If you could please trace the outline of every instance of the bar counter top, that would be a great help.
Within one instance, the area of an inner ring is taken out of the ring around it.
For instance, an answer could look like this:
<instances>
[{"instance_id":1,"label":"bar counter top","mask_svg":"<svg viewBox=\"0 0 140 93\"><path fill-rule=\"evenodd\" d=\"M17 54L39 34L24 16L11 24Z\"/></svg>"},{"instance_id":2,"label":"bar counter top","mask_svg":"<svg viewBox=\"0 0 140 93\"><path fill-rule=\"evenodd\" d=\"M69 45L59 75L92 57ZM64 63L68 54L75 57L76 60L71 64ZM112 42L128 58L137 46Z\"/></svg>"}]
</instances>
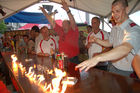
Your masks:
<instances>
[{"instance_id":1,"label":"bar counter top","mask_svg":"<svg viewBox=\"0 0 140 93\"><path fill-rule=\"evenodd\" d=\"M77 83L73 86L68 86L65 92L66 93L140 93L140 80L127 77L104 71L93 68L91 69L87 72L81 71L83 72L75 71L75 68L76 64L69 62L68 62L67 66L67 70L66 70L69 76L72 76L77 78L78 79ZM14 78L19 89L19 93L45 93L39 87L35 85L24 75L23 76L20 70L18 70L18 74L15 74L12 68L12 64L11 55L13 53L7 52L2 52L2 55L7 66L12 77ZM27 68L28 68L35 65L38 66L38 65L47 66L48 69L52 69L56 63L54 62L53 61L51 57L40 57L36 55L30 55L32 54L24 55L26 54L21 54L16 56L18 56L18 62L20 62ZM26 62L25 58L26 59L30 59L30 61Z\"/></svg>"}]
</instances>

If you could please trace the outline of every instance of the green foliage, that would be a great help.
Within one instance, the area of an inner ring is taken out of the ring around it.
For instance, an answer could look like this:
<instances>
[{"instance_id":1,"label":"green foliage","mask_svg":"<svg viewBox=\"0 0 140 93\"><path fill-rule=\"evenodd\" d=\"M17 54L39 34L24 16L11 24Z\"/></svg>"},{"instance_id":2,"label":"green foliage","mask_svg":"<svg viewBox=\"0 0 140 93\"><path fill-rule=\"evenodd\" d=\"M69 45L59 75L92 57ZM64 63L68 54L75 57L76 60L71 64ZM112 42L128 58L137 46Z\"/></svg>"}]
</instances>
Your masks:
<instances>
[{"instance_id":1,"label":"green foliage","mask_svg":"<svg viewBox=\"0 0 140 93\"><path fill-rule=\"evenodd\" d=\"M3 34L4 34L4 33L7 29L7 27L3 20L1 21L0 22L0 33Z\"/></svg>"}]
</instances>

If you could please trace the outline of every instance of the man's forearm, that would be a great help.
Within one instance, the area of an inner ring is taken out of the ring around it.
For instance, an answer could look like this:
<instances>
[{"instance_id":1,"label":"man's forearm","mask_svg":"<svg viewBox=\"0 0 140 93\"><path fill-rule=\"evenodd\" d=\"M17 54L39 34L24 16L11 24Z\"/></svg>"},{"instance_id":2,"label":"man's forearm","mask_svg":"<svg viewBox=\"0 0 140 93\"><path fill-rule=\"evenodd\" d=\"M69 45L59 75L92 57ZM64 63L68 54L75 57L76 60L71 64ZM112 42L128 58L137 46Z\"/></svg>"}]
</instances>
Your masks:
<instances>
[{"instance_id":1,"label":"man's forearm","mask_svg":"<svg viewBox=\"0 0 140 93\"><path fill-rule=\"evenodd\" d=\"M76 25L75 20L73 16L74 15L72 15L70 10L66 11L68 16L70 20L70 22L72 26L73 29L75 29Z\"/></svg>"},{"instance_id":2,"label":"man's forearm","mask_svg":"<svg viewBox=\"0 0 140 93\"><path fill-rule=\"evenodd\" d=\"M102 40L98 38L96 38L95 42L100 45L106 47L112 47L112 43L111 45L108 40Z\"/></svg>"},{"instance_id":3,"label":"man's forearm","mask_svg":"<svg viewBox=\"0 0 140 93\"><path fill-rule=\"evenodd\" d=\"M51 17L45 10L45 9L41 7L41 10L49 22L50 22L51 26L55 27L53 26L55 26L55 23Z\"/></svg>"},{"instance_id":4,"label":"man's forearm","mask_svg":"<svg viewBox=\"0 0 140 93\"><path fill-rule=\"evenodd\" d=\"M140 80L140 56L139 55L135 55L134 59L133 57L132 65L136 73Z\"/></svg>"},{"instance_id":5,"label":"man's forearm","mask_svg":"<svg viewBox=\"0 0 140 93\"><path fill-rule=\"evenodd\" d=\"M122 44L119 46L105 53L103 53L99 55L98 54L98 59L100 62L109 61L117 60L123 57L128 55L128 54L131 50L133 48L129 43L125 43L123 44Z\"/></svg>"}]
</instances>

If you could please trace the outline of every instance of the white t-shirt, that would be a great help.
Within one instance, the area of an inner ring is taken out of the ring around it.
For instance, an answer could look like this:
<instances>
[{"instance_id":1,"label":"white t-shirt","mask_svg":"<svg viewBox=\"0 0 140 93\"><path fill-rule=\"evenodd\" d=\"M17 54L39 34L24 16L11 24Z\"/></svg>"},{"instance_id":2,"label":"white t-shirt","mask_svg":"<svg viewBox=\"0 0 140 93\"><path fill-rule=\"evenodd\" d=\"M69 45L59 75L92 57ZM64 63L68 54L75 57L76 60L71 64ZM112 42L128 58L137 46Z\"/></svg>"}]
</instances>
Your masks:
<instances>
[{"instance_id":1,"label":"white t-shirt","mask_svg":"<svg viewBox=\"0 0 140 93\"><path fill-rule=\"evenodd\" d=\"M135 54L138 54L138 50L140 49L140 38L139 40L140 34L140 27L134 23L134 22L129 19L127 20L122 24L119 26L114 26L110 34L110 38L109 39L110 43L113 44L113 48L117 47L118 46L124 42L126 42L130 43L133 47L133 48L129 54L125 57L119 60L116 61L118 62L114 62L113 65L118 69L126 71L133 71L132 66L131 64Z\"/></svg>"},{"instance_id":2,"label":"white t-shirt","mask_svg":"<svg viewBox=\"0 0 140 93\"><path fill-rule=\"evenodd\" d=\"M56 43L54 39L52 38L50 38L50 39L46 41L47 40L41 40L38 44L37 49L37 53L41 53L39 52L43 53L46 53L51 54L51 49L55 50L56 48Z\"/></svg>"},{"instance_id":3,"label":"white t-shirt","mask_svg":"<svg viewBox=\"0 0 140 93\"><path fill-rule=\"evenodd\" d=\"M95 36L97 38L101 38L99 39L105 40L109 39L108 33L106 31L100 30L96 35L94 32L90 32L88 35L87 39L86 40L86 44L85 45L89 44L88 43L89 37L91 36ZM102 46L99 45L95 43L92 43L91 47L88 49L88 52L89 58L93 58L92 57L94 53L98 53L102 52L103 49Z\"/></svg>"}]
</instances>

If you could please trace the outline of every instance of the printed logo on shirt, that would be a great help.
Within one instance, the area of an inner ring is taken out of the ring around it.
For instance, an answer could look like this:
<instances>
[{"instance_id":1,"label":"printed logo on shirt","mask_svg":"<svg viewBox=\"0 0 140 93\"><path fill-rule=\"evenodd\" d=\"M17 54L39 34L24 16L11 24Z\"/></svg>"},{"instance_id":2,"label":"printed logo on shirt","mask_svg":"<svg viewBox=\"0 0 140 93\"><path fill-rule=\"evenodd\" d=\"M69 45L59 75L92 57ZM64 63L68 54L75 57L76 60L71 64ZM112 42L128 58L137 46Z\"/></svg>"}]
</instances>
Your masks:
<instances>
[{"instance_id":1,"label":"printed logo on shirt","mask_svg":"<svg viewBox=\"0 0 140 93\"><path fill-rule=\"evenodd\" d=\"M53 43L49 44L52 46L53 46Z\"/></svg>"},{"instance_id":2,"label":"printed logo on shirt","mask_svg":"<svg viewBox=\"0 0 140 93\"><path fill-rule=\"evenodd\" d=\"M136 25L135 23L130 23L131 28L132 27Z\"/></svg>"}]
</instances>

